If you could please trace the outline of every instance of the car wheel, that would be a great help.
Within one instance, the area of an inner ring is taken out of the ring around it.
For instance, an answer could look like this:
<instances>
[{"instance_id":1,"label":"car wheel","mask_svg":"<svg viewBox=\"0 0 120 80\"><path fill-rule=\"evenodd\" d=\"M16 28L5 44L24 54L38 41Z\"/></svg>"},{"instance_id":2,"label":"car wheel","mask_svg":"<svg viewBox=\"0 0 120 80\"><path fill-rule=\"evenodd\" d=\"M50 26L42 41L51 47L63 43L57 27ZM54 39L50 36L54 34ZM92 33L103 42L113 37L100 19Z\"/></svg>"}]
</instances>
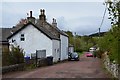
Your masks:
<instances>
[{"instance_id":1,"label":"car wheel","mask_svg":"<svg viewBox=\"0 0 120 80\"><path fill-rule=\"evenodd\" d=\"M68 59L69 62L71 59Z\"/></svg>"},{"instance_id":2,"label":"car wheel","mask_svg":"<svg viewBox=\"0 0 120 80\"><path fill-rule=\"evenodd\" d=\"M79 59L76 59L76 61L79 61Z\"/></svg>"}]
</instances>

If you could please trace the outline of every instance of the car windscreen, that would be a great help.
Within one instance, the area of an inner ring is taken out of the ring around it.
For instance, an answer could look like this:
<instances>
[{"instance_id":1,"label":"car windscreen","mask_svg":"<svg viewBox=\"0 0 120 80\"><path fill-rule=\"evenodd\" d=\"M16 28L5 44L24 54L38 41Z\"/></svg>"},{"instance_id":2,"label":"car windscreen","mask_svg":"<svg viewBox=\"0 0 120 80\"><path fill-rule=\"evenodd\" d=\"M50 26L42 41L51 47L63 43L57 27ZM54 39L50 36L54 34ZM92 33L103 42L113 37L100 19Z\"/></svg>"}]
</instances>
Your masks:
<instances>
[{"instance_id":1,"label":"car windscreen","mask_svg":"<svg viewBox=\"0 0 120 80\"><path fill-rule=\"evenodd\" d=\"M77 53L73 53L72 56L77 56L78 54Z\"/></svg>"}]
</instances>

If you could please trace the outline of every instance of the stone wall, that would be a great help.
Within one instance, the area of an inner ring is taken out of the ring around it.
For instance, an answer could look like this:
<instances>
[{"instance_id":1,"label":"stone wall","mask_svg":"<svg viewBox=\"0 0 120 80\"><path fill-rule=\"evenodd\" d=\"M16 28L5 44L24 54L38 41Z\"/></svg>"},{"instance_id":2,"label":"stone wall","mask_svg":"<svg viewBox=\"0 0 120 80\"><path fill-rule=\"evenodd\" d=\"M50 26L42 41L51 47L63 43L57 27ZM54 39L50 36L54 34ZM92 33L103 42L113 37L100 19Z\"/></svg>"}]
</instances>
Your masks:
<instances>
[{"instance_id":1,"label":"stone wall","mask_svg":"<svg viewBox=\"0 0 120 80\"><path fill-rule=\"evenodd\" d=\"M2 67L2 72L3 74L9 72L15 71L19 71L24 70L24 66L25 64L23 62L22 64L18 64L6 66Z\"/></svg>"},{"instance_id":2,"label":"stone wall","mask_svg":"<svg viewBox=\"0 0 120 80\"><path fill-rule=\"evenodd\" d=\"M118 78L119 75L118 70L118 64L115 63L115 61L111 62L110 63L109 55L108 57L107 53L106 51L103 55L103 62L105 66L106 69L116 78Z\"/></svg>"}]
</instances>

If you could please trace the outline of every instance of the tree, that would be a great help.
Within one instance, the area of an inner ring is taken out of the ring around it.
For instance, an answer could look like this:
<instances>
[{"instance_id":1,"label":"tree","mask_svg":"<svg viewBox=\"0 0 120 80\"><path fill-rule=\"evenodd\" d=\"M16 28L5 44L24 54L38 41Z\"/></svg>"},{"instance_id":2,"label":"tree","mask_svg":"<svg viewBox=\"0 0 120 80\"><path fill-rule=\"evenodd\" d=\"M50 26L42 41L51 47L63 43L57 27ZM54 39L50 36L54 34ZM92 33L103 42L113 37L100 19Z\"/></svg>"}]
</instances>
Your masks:
<instances>
[{"instance_id":1,"label":"tree","mask_svg":"<svg viewBox=\"0 0 120 80\"><path fill-rule=\"evenodd\" d=\"M73 45L74 43L73 33L70 31L66 31L66 33L69 37L69 43Z\"/></svg>"},{"instance_id":2,"label":"tree","mask_svg":"<svg viewBox=\"0 0 120 80\"><path fill-rule=\"evenodd\" d=\"M116 62L120 64L119 62L120 62L118 59L120 58L118 58L120 55L119 49L120 45L119 47L120 41L120 1L117 2L117 0L114 0L114 2L110 1L112 0L107 0L109 1L106 1L106 5L109 12L109 19L111 19L111 28L109 32L107 33L106 34L103 38L100 39L98 43L100 48L100 50L104 51L108 51L108 54L111 61L115 60Z\"/></svg>"},{"instance_id":3,"label":"tree","mask_svg":"<svg viewBox=\"0 0 120 80\"><path fill-rule=\"evenodd\" d=\"M112 2L111 0L107 0L106 3L107 8L108 6L109 15L109 19L111 19L111 24L113 25L117 24L116 25L120 26L120 1L119 0L115 0Z\"/></svg>"}]
</instances>

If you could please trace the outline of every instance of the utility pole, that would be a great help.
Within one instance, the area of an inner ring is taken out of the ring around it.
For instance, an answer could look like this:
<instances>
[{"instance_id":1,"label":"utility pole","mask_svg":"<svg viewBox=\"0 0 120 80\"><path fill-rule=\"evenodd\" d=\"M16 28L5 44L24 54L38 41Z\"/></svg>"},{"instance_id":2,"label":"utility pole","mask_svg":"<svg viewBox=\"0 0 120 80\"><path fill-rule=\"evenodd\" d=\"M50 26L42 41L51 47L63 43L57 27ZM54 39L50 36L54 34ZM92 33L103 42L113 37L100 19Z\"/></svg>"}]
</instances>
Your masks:
<instances>
[{"instance_id":1,"label":"utility pole","mask_svg":"<svg viewBox=\"0 0 120 80\"><path fill-rule=\"evenodd\" d=\"M74 49L76 52L76 41L75 43L76 39L76 33L75 31L74 40Z\"/></svg>"},{"instance_id":2,"label":"utility pole","mask_svg":"<svg viewBox=\"0 0 120 80\"><path fill-rule=\"evenodd\" d=\"M99 39L100 37L100 27L99 29Z\"/></svg>"}]
</instances>

